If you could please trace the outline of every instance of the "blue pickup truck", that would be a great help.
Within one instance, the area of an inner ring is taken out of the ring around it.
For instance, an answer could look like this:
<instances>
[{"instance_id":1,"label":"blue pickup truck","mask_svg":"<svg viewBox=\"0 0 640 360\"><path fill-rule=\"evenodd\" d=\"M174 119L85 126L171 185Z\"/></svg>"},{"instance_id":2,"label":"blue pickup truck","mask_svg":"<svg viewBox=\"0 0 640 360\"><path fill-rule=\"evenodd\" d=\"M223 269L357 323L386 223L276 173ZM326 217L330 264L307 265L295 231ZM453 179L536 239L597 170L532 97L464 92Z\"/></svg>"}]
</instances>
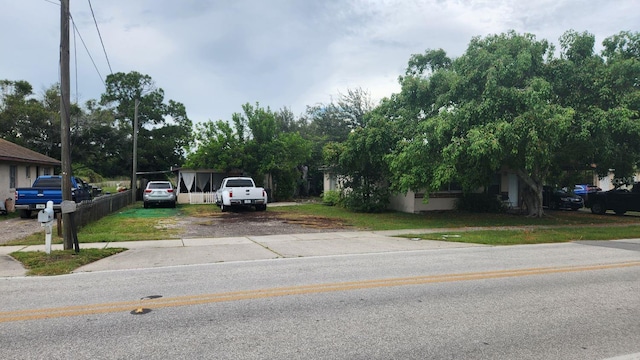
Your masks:
<instances>
[{"instance_id":1,"label":"blue pickup truck","mask_svg":"<svg viewBox=\"0 0 640 360\"><path fill-rule=\"evenodd\" d=\"M33 211L38 211L45 208L48 201L52 201L54 205L54 210L59 212L62 199L62 176L58 175L47 175L38 177L30 188L17 188L15 191L15 209L20 211L20 218L30 218ZM91 200L91 186L79 178L71 177L71 186L72 200L78 203L87 200Z\"/></svg>"}]
</instances>

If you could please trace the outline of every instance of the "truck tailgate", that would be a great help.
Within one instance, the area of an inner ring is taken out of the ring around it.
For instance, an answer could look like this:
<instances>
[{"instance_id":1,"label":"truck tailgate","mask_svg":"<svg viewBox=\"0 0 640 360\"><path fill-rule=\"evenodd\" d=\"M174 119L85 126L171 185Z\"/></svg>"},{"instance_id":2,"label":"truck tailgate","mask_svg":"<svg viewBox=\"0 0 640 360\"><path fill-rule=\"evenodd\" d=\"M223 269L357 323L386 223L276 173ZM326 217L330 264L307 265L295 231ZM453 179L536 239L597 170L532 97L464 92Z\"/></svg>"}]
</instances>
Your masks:
<instances>
[{"instance_id":1,"label":"truck tailgate","mask_svg":"<svg viewBox=\"0 0 640 360\"><path fill-rule=\"evenodd\" d=\"M47 201L51 200L55 204L59 204L62 200L62 195L60 189L37 188L30 188L28 189L18 189L17 192L18 196L16 200L16 205L29 205L30 208L35 208L37 209L45 207Z\"/></svg>"},{"instance_id":2,"label":"truck tailgate","mask_svg":"<svg viewBox=\"0 0 640 360\"><path fill-rule=\"evenodd\" d=\"M253 199L262 198L263 194L263 190L260 188L233 188L233 196L234 198L245 199Z\"/></svg>"}]
</instances>

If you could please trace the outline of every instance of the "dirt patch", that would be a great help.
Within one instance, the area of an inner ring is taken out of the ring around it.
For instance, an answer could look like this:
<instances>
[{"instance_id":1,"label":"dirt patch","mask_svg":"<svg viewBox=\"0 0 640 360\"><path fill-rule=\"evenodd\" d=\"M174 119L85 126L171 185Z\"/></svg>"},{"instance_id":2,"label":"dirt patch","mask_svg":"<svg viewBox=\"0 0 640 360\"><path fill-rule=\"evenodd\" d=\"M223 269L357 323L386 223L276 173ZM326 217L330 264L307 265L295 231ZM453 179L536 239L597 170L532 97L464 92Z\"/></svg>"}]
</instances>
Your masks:
<instances>
[{"instance_id":1,"label":"dirt patch","mask_svg":"<svg viewBox=\"0 0 640 360\"><path fill-rule=\"evenodd\" d=\"M181 237L186 238L217 237L250 236L306 233L356 230L349 226L336 220L321 217L279 213L275 212L242 211L240 212L218 213L201 217L179 217L173 226L182 229Z\"/></svg>"},{"instance_id":2,"label":"dirt patch","mask_svg":"<svg viewBox=\"0 0 640 360\"><path fill-rule=\"evenodd\" d=\"M197 217L193 216L179 216L174 209L157 209L168 214L159 214L151 209L131 209L119 215L126 217L136 216L159 217L157 227L165 229L177 229L179 238L226 237L268 235L307 233L357 230L348 225L334 219L305 215L252 210L222 213L216 212ZM44 240L44 230L35 218L27 219L16 218L4 219L0 218L0 245L41 231Z\"/></svg>"},{"instance_id":3,"label":"dirt patch","mask_svg":"<svg viewBox=\"0 0 640 360\"><path fill-rule=\"evenodd\" d=\"M42 232L43 240L44 243L44 229L38 221L34 218L29 219L15 218L5 219L7 218L0 217L0 244L3 244L13 240L22 238L38 232Z\"/></svg>"}]
</instances>

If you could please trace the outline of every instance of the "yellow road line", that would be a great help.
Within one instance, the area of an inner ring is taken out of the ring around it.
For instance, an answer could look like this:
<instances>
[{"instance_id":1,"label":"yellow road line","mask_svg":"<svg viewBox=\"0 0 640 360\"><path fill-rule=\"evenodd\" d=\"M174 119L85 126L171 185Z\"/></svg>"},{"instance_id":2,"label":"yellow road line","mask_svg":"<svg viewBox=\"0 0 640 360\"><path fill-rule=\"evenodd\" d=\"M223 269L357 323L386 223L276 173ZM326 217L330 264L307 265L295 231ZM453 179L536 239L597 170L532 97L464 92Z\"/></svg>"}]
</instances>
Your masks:
<instances>
[{"instance_id":1,"label":"yellow road line","mask_svg":"<svg viewBox=\"0 0 640 360\"><path fill-rule=\"evenodd\" d=\"M217 293L176 297L81 305L47 308L18 310L5 312L0 312L0 323L18 321L89 315L95 314L131 311L143 307L152 309L195 305L211 303L308 294L355 290L389 287L426 284L503 278L572 272L592 271L640 266L640 261L581 266L534 268L451 274L382 279L307 285Z\"/></svg>"}]
</instances>

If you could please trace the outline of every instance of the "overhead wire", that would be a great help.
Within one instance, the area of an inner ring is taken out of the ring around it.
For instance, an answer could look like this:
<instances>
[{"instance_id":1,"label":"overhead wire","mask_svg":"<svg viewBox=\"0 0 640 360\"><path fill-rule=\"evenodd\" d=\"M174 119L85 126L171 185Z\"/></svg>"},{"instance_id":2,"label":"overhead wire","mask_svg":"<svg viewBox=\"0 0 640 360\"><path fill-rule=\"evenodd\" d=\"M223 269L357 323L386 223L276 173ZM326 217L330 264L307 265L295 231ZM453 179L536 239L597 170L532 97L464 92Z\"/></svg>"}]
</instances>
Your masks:
<instances>
[{"instance_id":1,"label":"overhead wire","mask_svg":"<svg viewBox=\"0 0 640 360\"><path fill-rule=\"evenodd\" d=\"M88 2L91 12L96 28L101 44L104 53L110 72L110 74L114 74L113 73L107 53L99 28L95 15L94 11L92 7L91 0L88 0Z\"/></svg>"},{"instance_id":2,"label":"overhead wire","mask_svg":"<svg viewBox=\"0 0 640 360\"><path fill-rule=\"evenodd\" d=\"M70 13L69 15L74 28L74 31L76 31L88 55L93 65L101 80L104 86L105 85L106 87L106 84L88 48L84 40L75 23Z\"/></svg>"},{"instance_id":3,"label":"overhead wire","mask_svg":"<svg viewBox=\"0 0 640 360\"><path fill-rule=\"evenodd\" d=\"M78 93L77 82L77 51L75 46L76 42L75 36L76 32L80 39L99 77L105 87L106 85L104 79L99 70L80 32L74 21L73 17L69 11L68 15L73 26L74 32L74 54L76 65L76 98ZM46 2L56 5L60 6L60 1L44 0ZM111 68L109 63L109 67L111 71ZM100 37L101 41L102 41L101 35ZM106 56L106 49L105 54Z\"/></svg>"}]
</instances>

